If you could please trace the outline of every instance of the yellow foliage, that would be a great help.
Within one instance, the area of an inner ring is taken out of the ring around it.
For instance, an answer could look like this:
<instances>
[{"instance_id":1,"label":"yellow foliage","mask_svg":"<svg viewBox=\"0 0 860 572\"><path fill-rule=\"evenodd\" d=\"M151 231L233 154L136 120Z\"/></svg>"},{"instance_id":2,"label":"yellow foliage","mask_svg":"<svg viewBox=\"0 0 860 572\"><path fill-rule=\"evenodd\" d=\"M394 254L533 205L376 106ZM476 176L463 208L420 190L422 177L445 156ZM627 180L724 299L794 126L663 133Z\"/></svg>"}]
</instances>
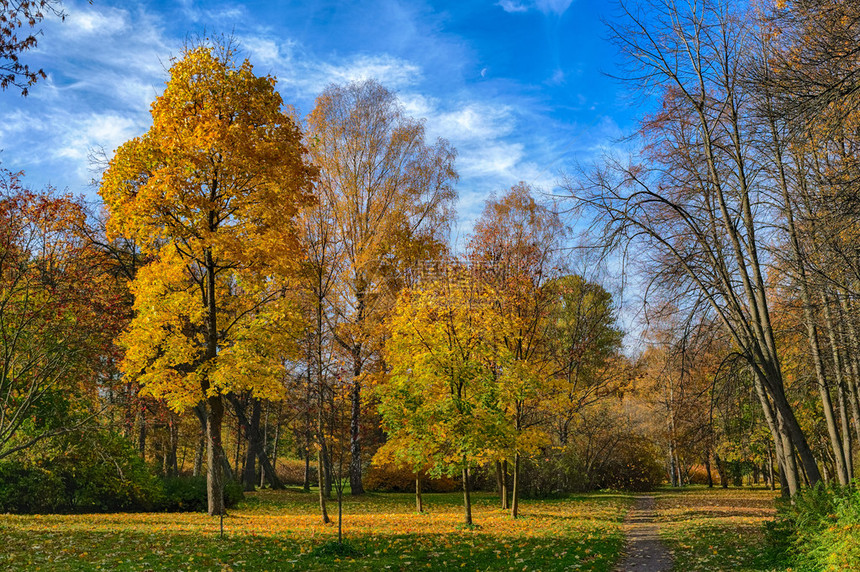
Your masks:
<instances>
[{"instance_id":1,"label":"yellow foliage","mask_svg":"<svg viewBox=\"0 0 860 572\"><path fill-rule=\"evenodd\" d=\"M293 220L300 208L311 203L316 170L306 162L300 131L284 109L273 78L256 76L247 60L237 65L230 45L202 45L186 50L182 58L173 63L165 90L152 104L152 129L119 147L103 178L100 192L109 209L108 233L133 238L154 261L142 269L130 287L135 296L135 316L120 342L126 350L123 371L139 380L146 394L166 399L170 407L178 411L198 403L202 398L249 389L259 398L277 399L283 395L281 358L293 351L293 334L301 325L289 296L289 277L301 258Z\"/></svg>"}]
</instances>

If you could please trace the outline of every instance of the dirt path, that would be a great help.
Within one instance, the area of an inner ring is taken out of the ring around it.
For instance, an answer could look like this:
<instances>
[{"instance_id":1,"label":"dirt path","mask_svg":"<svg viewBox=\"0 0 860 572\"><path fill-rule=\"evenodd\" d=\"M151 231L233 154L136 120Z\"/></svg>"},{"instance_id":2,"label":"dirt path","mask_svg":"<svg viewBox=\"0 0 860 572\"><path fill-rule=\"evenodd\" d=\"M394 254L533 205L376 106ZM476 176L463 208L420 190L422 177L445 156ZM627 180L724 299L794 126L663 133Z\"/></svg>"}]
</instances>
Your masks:
<instances>
[{"instance_id":1,"label":"dirt path","mask_svg":"<svg viewBox=\"0 0 860 572\"><path fill-rule=\"evenodd\" d=\"M626 538L625 556L616 568L616 572L665 572L672 569L672 559L670 554L659 538L658 531L658 525L654 522L655 514L654 510L655 500L653 496L637 496L635 505L628 513L625 519L624 526Z\"/></svg>"}]
</instances>

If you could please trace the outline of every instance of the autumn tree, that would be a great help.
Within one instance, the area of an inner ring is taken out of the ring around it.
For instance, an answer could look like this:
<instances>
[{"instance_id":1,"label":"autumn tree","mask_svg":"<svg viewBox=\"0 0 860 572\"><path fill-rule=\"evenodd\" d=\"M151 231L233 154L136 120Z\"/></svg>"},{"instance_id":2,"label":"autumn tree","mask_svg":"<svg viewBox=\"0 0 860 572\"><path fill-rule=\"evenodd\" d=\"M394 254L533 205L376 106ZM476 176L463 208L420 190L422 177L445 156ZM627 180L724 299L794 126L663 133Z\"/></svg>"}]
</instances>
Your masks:
<instances>
[{"instance_id":1,"label":"autumn tree","mask_svg":"<svg viewBox=\"0 0 860 572\"><path fill-rule=\"evenodd\" d=\"M292 221L301 205L309 203L315 170L306 163L300 130L284 109L273 78L256 76L249 61L238 62L231 42L208 42L188 47L172 65L165 90L152 105L153 125L147 133L120 146L105 173L99 192L110 210L109 233L133 237L154 260L139 271L131 287L135 297L135 317L120 341L127 351L122 366L126 375L136 378L148 395L166 399L171 408L178 411L199 405L205 406L207 438L207 482L210 514L223 513L223 453L221 439L225 395L250 390L255 396L276 399L282 394L280 357L291 347L296 318L285 292L290 288L284 279L300 255Z\"/></svg>"},{"instance_id":2,"label":"autumn tree","mask_svg":"<svg viewBox=\"0 0 860 572\"><path fill-rule=\"evenodd\" d=\"M503 346L500 338L516 327L509 317L500 313L494 302L498 293L475 279L470 270L458 264L441 265L439 275L401 293L392 323L392 335L386 347L386 360L392 370L377 390L384 427L396 449L394 458L413 467L428 466L433 475L461 473L464 493L464 523L472 525L470 468L491 458L492 453L503 448L510 438L500 397L500 388L496 367L510 362L498 353Z\"/></svg>"},{"instance_id":3,"label":"autumn tree","mask_svg":"<svg viewBox=\"0 0 860 572\"><path fill-rule=\"evenodd\" d=\"M30 87L46 75L42 69L34 70L20 60L21 54L36 48L41 30L36 29L46 15L53 15L64 19L65 15L61 8L61 0L0 0L0 91L4 91L10 87L20 89L22 95L26 96Z\"/></svg>"},{"instance_id":4,"label":"autumn tree","mask_svg":"<svg viewBox=\"0 0 860 572\"><path fill-rule=\"evenodd\" d=\"M547 395L553 375L553 365L548 353L548 309L554 301L545 287L550 280L560 275L562 242L566 231L551 206L539 203L528 186L522 183L513 187L500 198L488 201L482 214L476 223L474 232L469 244L469 256L477 279L484 282L499 295L493 302L498 313L511 317L520 327L508 331L501 341L504 347L498 355L511 358L504 366L497 367L502 398L508 409L515 438L511 451L513 464L512 517L517 517L520 488L519 472L521 457L525 452L534 450L540 442L548 440L540 425L539 405Z\"/></svg>"},{"instance_id":5,"label":"autumn tree","mask_svg":"<svg viewBox=\"0 0 860 572\"><path fill-rule=\"evenodd\" d=\"M92 417L101 383L99 365L113 356L111 338L120 330L122 312L116 299L116 290L102 279L100 254L79 230L86 222L85 208L71 197L31 191L25 188L20 175L3 170L0 174L0 458L22 451L49 437L79 429L82 422Z\"/></svg>"},{"instance_id":6,"label":"autumn tree","mask_svg":"<svg viewBox=\"0 0 860 572\"><path fill-rule=\"evenodd\" d=\"M455 152L447 142L441 139L432 144L425 142L424 123L407 116L394 94L373 80L330 86L318 97L308 120L308 138L311 157L320 168L319 197L331 219L332 240L340 245L337 259L331 259L337 278L326 302L338 324L332 333L349 366L352 388L350 485L352 494L362 494L361 392L363 375L378 364L385 331L382 318L392 306L405 269L420 261L434 258L442 249L457 177L453 164Z\"/></svg>"},{"instance_id":7,"label":"autumn tree","mask_svg":"<svg viewBox=\"0 0 860 572\"><path fill-rule=\"evenodd\" d=\"M618 308L611 294L599 284L577 275L566 275L552 280L545 285L546 294L550 299L547 318L548 358L552 363L551 369L556 380L550 393L549 418L556 441L562 448L576 437L574 430L576 419L582 409L599 401L614 391L623 381L624 368L617 363L623 337L623 333L617 323Z\"/></svg>"},{"instance_id":8,"label":"autumn tree","mask_svg":"<svg viewBox=\"0 0 860 572\"><path fill-rule=\"evenodd\" d=\"M673 292L676 299L702 303L719 320L754 372L763 411L772 422L780 466L784 468L792 494L798 490L802 475L795 463L795 451L811 484L821 480L818 465L786 392L771 316L765 274L767 234L774 216L755 146L751 145L758 130L746 87L740 80L749 31L733 7L718 3L695 5L687 11L670 2L651 2L647 15L639 8L622 5L627 20L613 30L616 41L628 57L631 76L640 88L660 96L661 109L641 122L647 160L630 166L614 160L583 183L568 185L582 207L596 214L594 230L610 246L638 244L638 259L655 278L652 283Z\"/></svg>"}]
</instances>

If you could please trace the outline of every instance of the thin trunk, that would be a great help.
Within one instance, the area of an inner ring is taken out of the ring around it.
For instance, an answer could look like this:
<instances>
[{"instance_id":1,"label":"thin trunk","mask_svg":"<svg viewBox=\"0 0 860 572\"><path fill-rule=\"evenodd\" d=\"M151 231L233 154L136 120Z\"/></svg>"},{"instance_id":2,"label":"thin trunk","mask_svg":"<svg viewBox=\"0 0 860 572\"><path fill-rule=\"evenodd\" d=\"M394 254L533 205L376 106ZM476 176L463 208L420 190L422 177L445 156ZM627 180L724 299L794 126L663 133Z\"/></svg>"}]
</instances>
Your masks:
<instances>
[{"instance_id":1,"label":"thin trunk","mask_svg":"<svg viewBox=\"0 0 860 572\"><path fill-rule=\"evenodd\" d=\"M305 434L304 459L305 463L303 483L303 492L310 492L310 452L312 444L311 412L312 390L312 380L310 363L311 361L311 353L309 350L308 355L307 382L305 405Z\"/></svg>"},{"instance_id":2,"label":"thin trunk","mask_svg":"<svg viewBox=\"0 0 860 572\"><path fill-rule=\"evenodd\" d=\"M193 468L193 476L196 477L200 475L202 471L204 457L206 449L206 441L205 430L200 436L195 456Z\"/></svg>"},{"instance_id":3,"label":"thin trunk","mask_svg":"<svg viewBox=\"0 0 860 572\"><path fill-rule=\"evenodd\" d=\"M147 435L146 408L142 401L138 413L138 448L140 456L145 459Z\"/></svg>"},{"instance_id":4,"label":"thin trunk","mask_svg":"<svg viewBox=\"0 0 860 572\"><path fill-rule=\"evenodd\" d=\"M464 524L470 527L473 523L472 516L470 492L470 481L468 468L467 466L462 469L462 481L464 497Z\"/></svg>"},{"instance_id":5,"label":"thin trunk","mask_svg":"<svg viewBox=\"0 0 860 572\"><path fill-rule=\"evenodd\" d=\"M857 355L860 350L855 327L849 316L851 310L847 296L841 295L838 297L840 303L837 309L839 313L839 323L842 328L842 337L847 338L845 358L848 367L847 376L849 401L856 438L860 443L860 392L860 363L858 363Z\"/></svg>"},{"instance_id":6,"label":"thin trunk","mask_svg":"<svg viewBox=\"0 0 860 572\"><path fill-rule=\"evenodd\" d=\"M169 476L177 476L179 472L178 465L178 444L179 440L178 429L178 422L173 413L171 412L168 418L168 448L166 456L166 474Z\"/></svg>"},{"instance_id":7,"label":"thin trunk","mask_svg":"<svg viewBox=\"0 0 860 572\"><path fill-rule=\"evenodd\" d=\"M422 479L420 474L416 476L415 484L416 496L416 509L419 514L423 513L422 485Z\"/></svg>"},{"instance_id":8,"label":"thin trunk","mask_svg":"<svg viewBox=\"0 0 860 572\"><path fill-rule=\"evenodd\" d=\"M281 423L281 411L282 413L281 404L278 407L278 412L276 420L275 432L272 449L272 470L274 475L277 476L277 468Z\"/></svg>"},{"instance_id":9,"label":"thin trunk","mask_svg":"<svg viewBox=\"0 0 860 572\"><path fill-rule=\"evenodd\" d=\"M713 480L711 472L710 453L709 451L706 451L704 458L704 463L706 472L707 484L708 488L713 488Z\"/></svg>"},{"instance_id":10,"label":"thin trunk","mask_svg":"<svg viewBox=\"0 0 860 572\"><path fill-rule=\"evenodd\" d=\"M337 491L338 517L338 543L342 545L342 516L343 486L342 482L336 487Z\"/></svg>"},{"instance_id":11,"label":"thin trunk","mask_svg":"<svg viewBox=\"0 0 860 572\"><path fill-rule=\"evenodd\" d=\"M251 405L252 411L250 419L245 431L248 443L246 449L245 464L243 474L243 483L245 491L254 491L256 482L256 460L258 456L264 455L264 450L262 446L262 439L260 432L261 402L256 398L251 398Z\"/></svg>"},{"instance_id":12,"label":"thin trunk","mask_svg":"<svg viewBox=\"0 0 860 572\"><path fill-rule=\"evenodd\" d=\"M773 464L772 451L770 443L768 443L767 454L767 460L768 478L770 490L775 490L776 486L774 478Z\"/></svg>"},{"instance_id":13,"label":"thin trunk","mask_svg":"<svg viewBox=\"0 0 860 572\"><path fill-rule=\"evenodd\" d=\"M520 490L520 459L521 459L519 451L515 451L515 455L513 477L513 481L511 505L511 517L516 519L518 515L518 499Z\"/></svg>"},{"instance_id":14,"label":"thin trunk","mask_svg":"<svg viewBox=\"0 0 860 572\"><path fill-rule=\"evenodd\" d=\"M718 474L720 479L720 484L722 488L728 488L728 482L724 464L718 453L715 453L715 460L717 467Z\"/></svg>"},{"instance_id":15,"label":"thin trunk","mask_svg":"<svg viewBox=\"0 0 860 572\"><path fill-rule=\"evenodd\" d=\"M237 413L237 418L240 426L246 427L249 438L249 449L252 448L252 443L254 443L254 449L253 453L260 462L265 471L268 481L273 489L282 489L283 485L277 476L274 468L265 452L261 446L262 440L259 430L259 407L252 409L252 419L250 422L246 417L244 408L236 395L232 393L227 395L233 405ZM257 417L255 425L253 419L254 411L256 411ZM259 400L253 399L256 404L259 405ZM253 486L254 479L250 479Z\"/></svg>"},{"instance_id":16,"label":"thin trunk","mask_svg":"<svg viewBox=\"0 0 860 572\"><path fill-rule=\"evenodd\" d=\"M319 502L323 524L329 524L331 521L327 513L325 490L321 483L324 483L324 477L323 473L324 469L324 464L318 457L317 464L317 470L318 480L320 484L319 489Z\"/></svg>"},{"instance_id":17,"label":"thin trunk","mask_svg":"<svg viewBox=\"0 0 860 572\"><path fill-rule=\"evenodd\" d=\"M364 493L362 478L362 467L360 431L361 399L361 385L359 381L359 377L361 373L361 364L359 356L356 355L354 365L354 377L352 385L351 398L351 418L350 425L351 447L351 455L349 471L350 477L351 495L359 495Z\"/></svg>"},{"instance_id":18,"label":"thin trunk","mask_svg":"<svg viewBox=\"0 0 860 572\"><path fill-rule=\"evenodd\" d=\"M501 508L506 511L509 507L508 496L508 489L507 485L508 479L508 464L507 460L503 460L501 467Z\"/></svg>"},{"instance_id":19,"label":"thin trunk","mask_svg":"<svg viewBox=\"0 0 860 572\"><path fill-rule=\"evenodd\" d=\"M327 513L326 500L328 496L326 489L326 484L329 480L327 473L328 466L325 460L324 413L324 400L322 382L320 378L320 383L317 395L317 434L316 436L319 447L317 458L317 469L319 492L319 501L322 519L324 524L330 523L330 519Z\"/></svg>"}]
</instances>

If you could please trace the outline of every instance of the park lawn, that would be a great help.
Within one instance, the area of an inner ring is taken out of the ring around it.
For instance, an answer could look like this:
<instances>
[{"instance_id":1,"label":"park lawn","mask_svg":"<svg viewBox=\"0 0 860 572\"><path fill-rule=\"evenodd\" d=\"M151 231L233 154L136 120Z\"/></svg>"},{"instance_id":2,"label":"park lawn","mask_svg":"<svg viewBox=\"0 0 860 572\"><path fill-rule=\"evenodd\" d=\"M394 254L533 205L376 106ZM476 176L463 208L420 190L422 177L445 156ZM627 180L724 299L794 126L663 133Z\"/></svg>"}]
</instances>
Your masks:
<instances>
[{"instance_id":1,"label":"park lawn","mask_svg":"<svg viewBox=\"0 0 860 572\"><path fill-rule=\"evenodd\" d=\"M681 489L664 488L655 494L657 517L661 538L673 554L675 570L688 572L705 571L763 571L778 570L773 565L766 546L763 523L772 519L775 514L775 500L780 493L760 488L712 488L694 486Z\"/></svg>"},{"instance_id":2,"label":"park lawn","mask_svg":"<svg viewBox=\"0 0 860 572\"><path fill-rule=\"evenodd\" d=\"M521 500L521 518L514 520L498 508L496 496L478 493L473 498L474 529L462 529L462 496L455 494L425 494L425 514L415 513L412 494L370 494L344 500L344 536L362 555L355 557L320 556L312 551L337 538L337 525L322 525L318 515L317 494L294 491L263 491L251 494L224 519L225 537L219 539L219 518L197 513L154 513L63 515L0 515L0 569L29 570L339 570L611 570L624 543L620 525L631 499L626 495L594 494L550 500ZM330 514L336 519L337 503L329 504Z\"/></svg>"}]
</instances>

